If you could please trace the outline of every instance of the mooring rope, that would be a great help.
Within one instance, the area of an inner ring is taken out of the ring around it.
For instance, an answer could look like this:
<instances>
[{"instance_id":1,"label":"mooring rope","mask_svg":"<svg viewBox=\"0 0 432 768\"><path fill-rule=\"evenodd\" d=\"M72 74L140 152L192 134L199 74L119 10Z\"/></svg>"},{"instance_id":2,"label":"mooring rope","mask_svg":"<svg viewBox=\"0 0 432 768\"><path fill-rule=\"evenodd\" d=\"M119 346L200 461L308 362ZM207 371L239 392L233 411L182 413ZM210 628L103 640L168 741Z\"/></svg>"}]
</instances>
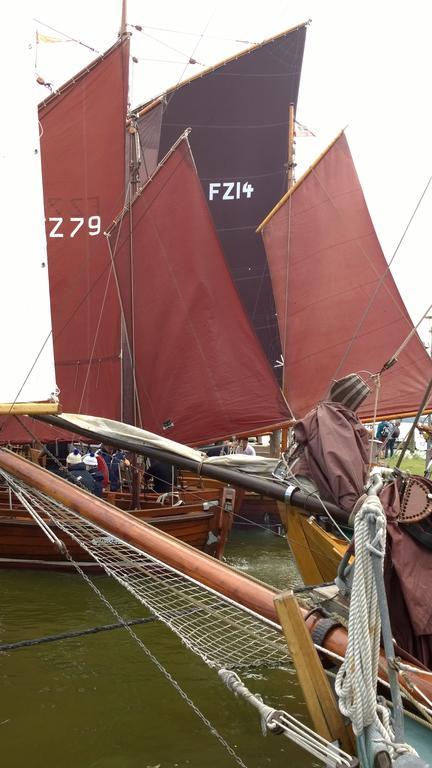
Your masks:
<instances>
[{"instance_id":1,"label":"mooring rope","mask_svg":"<svg viewBox=\"0 0 432 768\"><path fill-rule=\"evenodd\" d=\"M12 643L4 643L0 645L0 652L3 652L25 648L58 641L65 640L108 631L125 627L125 625L131 626L141 624L145 624L160 621L157 617L151 616L149 617L111 624L98 626L82 630L71 631L37 638L19 641Z\"/></svg>"}]
</instances>

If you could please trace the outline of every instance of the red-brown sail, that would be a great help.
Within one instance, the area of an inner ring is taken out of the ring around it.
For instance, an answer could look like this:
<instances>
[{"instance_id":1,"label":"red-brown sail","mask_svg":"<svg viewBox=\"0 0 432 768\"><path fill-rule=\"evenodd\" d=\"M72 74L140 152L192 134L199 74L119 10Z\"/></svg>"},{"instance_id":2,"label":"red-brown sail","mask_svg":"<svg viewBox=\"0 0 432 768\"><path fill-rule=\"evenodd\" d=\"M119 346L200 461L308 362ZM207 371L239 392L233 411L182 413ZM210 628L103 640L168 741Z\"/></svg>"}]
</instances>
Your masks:
<instances>
[{"instance_id":1,"label":"red-brown sail","mask_svg":"<svg viewBox=\"0 0 432 768\"><path fill-rule=\"evenodd\" d=\"M270 279L262 240L254 234L258 224L286 191L289 133L289 107L297 101L307 25L301 24L230 58L165 93L161 99L139 110L138 126L143 150L143 172L152 173L152 162L162 159L185 129L192 127L190 141L198 172L230 271L252 324L272 366L281 353Z\"/></svg>"},{"instance_id":2,"label":"red-brown sail","mask_svg":"<svg viewBox=\"0 0 432 768\"><path fill-rule=\"evenodd\" d=\"M125 129L129 40L120 41L90 68L65 86L40 107L42 157L55 362L62 406L75 412L120 415L120 314L115 283L110 272L110 257L104 233L124 204L125 192Z\"/></svg>"},{"instance_id":3,"label":"red-brown sail","mask_svg":"<svg viewBox=\"0 0 432 768\"><path fill-rule=\"evenodd\" d=\"M104 233L125 203L125 128L127 97L129 42L127 38L119 41L101 57L40 105L41 146L52 322L56 376L62 407L73 412L100 414L114 418L121 418L121 385L120 310L115 282L112 275L109 251ZM1 441L29 441L29 435L14 419L3 419ZM31 424L40 439L51 440L55 437L54 429L38 424Z\"/></svg>"},{"instance_id":4,"label":"red-brown sail","mask_svg":"<svg viewBox=\"0 0 432 768\"><path fill-rule=\"evenodd\" d=\"M183 139L161 165L152 179L135 199L132 206L133 237L131 249L129 214L125 214L109 234L130 346L133 352L138 423L148 430L161 434L165 425L167 437L186 443L197 444L235 434L248 432L252 434L263 427L287 421L290 416L273 373L249 324L227 268L195 167L187 139Z\"/></svg>"},{"instance_id":5,"label":"red-brown sail","mask_svg":"<svg viewBox=\"0 0 432 768\"><path fill-rule=\"evenodd\" d=\"M287 194L275 211L263 225L263 237L271 274L285 363L284 386L285 395L296 417L300 417L327 395L332 380L353 371L378 373L414 328L386 262L370 217L345 135L341 134L321 158ZM416 412L432 374L432 363L416 333L400 354L397 364L382 374L378 398L378 415L405 414ZM373 392L358 411L362 418L373 416L375 392Z\"/></svg>"}]
</instances>

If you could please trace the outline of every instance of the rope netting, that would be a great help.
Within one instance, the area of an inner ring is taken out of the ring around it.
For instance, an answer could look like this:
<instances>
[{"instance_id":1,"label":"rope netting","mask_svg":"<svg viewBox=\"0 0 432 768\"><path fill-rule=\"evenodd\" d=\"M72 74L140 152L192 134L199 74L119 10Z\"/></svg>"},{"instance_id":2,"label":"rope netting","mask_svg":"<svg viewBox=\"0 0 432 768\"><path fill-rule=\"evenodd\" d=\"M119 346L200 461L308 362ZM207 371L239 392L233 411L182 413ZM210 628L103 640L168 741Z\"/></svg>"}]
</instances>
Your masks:
<instances>
[{"instance_id":1,"label":"rope netting","mask_svg":"<svg viewBox=\"0 0 432 768\"><path fill-rule=\"evenodd\" d=\"M248 668L291 667L291 662L280 626L257 615L240 605L107 532L48 495L31 487L0 469L0 485L4 480L11 493L64 553L67 558L119 620L123 626L230 755L235 763L243 768L247 768L243 760L209 721L169 673L107 600L97 587L73 560L67 549L67 536L79 544L103 569L106 573L114 578L174 632L188 648L197 654L211 667L216 669L227 686L253 706L260 715L263 732L282 734L331 768L348 768L357 764L347 753L319 736L287 712L266 706L259 695L250 692L234 671ZM59 530L66 534L58 539Z\"/></svg>"},{"instance_id":2,"label":"rope netting","mask_svg":"<svg viewBox=\"0 0 432 768\"><path fill-rule=\"evenodd\" d=\"M14 494L34 518L49 521L78 544L101 566L106 573L114 578L172 630L177 634L185 645L197 654L211 667L237 669L260 666L265 667L285 666L291 664L285 640L278 626L254 613L140 550L105 531L58 501L16 479L1 469L0 474Z\"/></svg>"}]
</instances>

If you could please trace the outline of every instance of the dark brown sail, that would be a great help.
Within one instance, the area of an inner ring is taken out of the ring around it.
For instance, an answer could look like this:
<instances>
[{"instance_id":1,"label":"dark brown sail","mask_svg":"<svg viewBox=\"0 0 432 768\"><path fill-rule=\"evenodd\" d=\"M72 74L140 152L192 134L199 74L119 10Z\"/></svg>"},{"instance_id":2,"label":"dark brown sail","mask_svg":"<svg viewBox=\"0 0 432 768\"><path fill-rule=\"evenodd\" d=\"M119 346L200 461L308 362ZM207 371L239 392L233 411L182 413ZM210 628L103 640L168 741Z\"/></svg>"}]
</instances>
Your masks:
<instances>
[{"instance_id":1,"label":"dark brown sail","mask_svg":"<svg viewBox=\"0 0 432 768\"><path fill-rule=\"evenodd\" d=\"M137 110L139 131L143 148L143 171L151 174L157 154L159 161L188 126L192 128L190 140L200 179L233 278L251 321L271 364L275 362L281 352L272 292L265 254L261 240L255 233L256 227L287 189L288 124L290 103L296 105L305 39L306 25L301 25L240 54L169 91L151 105Z\"/></svg>"}]
</instances>

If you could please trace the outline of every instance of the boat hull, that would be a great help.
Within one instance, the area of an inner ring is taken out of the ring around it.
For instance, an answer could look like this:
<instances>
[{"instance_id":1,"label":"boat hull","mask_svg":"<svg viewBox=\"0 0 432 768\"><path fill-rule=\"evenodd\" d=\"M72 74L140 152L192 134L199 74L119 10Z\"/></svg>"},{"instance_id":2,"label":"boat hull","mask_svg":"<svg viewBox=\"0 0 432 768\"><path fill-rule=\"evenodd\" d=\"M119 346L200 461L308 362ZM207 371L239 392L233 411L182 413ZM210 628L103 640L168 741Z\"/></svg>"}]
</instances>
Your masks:
<instances>
[{"instance_id":1,"label":"boat hull","mask_svg":"<svg viewBox=\"0 0 432 768\"><path fill-rule=\"evenodd\" d=\"M318 523L315 518L303 510L296 507L278 502L279 515L286 532L288 542L299 572L305 585L314 585L333 581L337 574L338 567L347 547L346 542L326 531Z\"/></svg>"},{"instance_id":2,"label":"boat hull","mask_svg":"<svg viewBox=\"0 0 432 768\"><path fill-rule=\"evenodd\" d=\"M156 504L157 495L143 497L140 503L141 509L128 510L132 517L143 521L195 548L218 558L222 557L232 524L231 497L221 488L204 491L200 500L195 493L185 495L184 502L178 506ZM18 501L12 501L12 495L3 490L0 494L0 568L16 568L56 570L61 571L74 570L74 566L62 552L58 545L52 542L37 523ZM65 546L72 560L87 572L101 572L100 566L92 560L88 553L47 518L46 522L50 530ZM120 509L127 509L130 499L130 494L108 494Z\"/></svg>"}]
</instances>

